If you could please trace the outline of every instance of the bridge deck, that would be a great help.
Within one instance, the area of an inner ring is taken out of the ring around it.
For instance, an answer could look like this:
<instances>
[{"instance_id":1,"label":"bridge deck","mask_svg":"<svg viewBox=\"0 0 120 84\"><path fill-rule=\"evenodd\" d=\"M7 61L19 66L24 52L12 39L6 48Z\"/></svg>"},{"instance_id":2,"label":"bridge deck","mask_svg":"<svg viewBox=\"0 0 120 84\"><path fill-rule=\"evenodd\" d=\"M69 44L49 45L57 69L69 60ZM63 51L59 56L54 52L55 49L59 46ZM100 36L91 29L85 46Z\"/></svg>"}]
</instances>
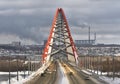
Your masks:
<instances>
[{"instance_id":1,"label":"bridge deck","mask_svg":"<svg viewBox=\"0 0 120 84\"><path fill-rule=\"evenodd\" d=\"M39 78L35 80L35 79L29 81L29 82L23 84L65 84L63 83L68 84L97 84L95 83L91 80L86 78L88 77L84 76L74 68L75 67L68 64L67 63L62 61L63 62L55 61L53 62L51 64L47 69L44 74L42 74L38 77Z\"/></svg>"}]
</instances>

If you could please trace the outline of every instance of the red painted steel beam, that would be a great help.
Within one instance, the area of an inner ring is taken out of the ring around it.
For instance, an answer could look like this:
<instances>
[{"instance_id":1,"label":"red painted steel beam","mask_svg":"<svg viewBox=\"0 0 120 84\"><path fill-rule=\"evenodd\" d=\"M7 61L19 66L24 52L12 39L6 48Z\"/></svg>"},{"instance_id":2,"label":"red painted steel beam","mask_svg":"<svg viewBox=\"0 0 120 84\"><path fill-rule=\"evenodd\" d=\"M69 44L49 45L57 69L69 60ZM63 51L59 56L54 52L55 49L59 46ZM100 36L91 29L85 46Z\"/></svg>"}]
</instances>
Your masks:
<instances>
[{"instance_id":1,"label":"red painted steel beam","mask_svg":"<svg viewBox=\"0 0 120 84\"><path fill-rule=\"evenodd\" d=\"M60 8L59 12L60 10L62 14L66 24L66 29L67 27L68 34L70 38L71 46L72 44L72 48L74 55L76 63L78 61L78 57L77 50L75 46L74 42L72 38L68 24L66 17L62 8Z\"/></svg>"},{"instance_id":2,"label":"red painted steel beam","mask_svg":"<svg viewBox=\"0 0 120 84\"><path fill-rule=\"evenodd\" d=\"M42 55L42 60L44 64L45 60L46 56L47 58L49 48L50 46L49 47L50 43L50 42L52 38L52 34L55 27L54 26L58 15L59 9L57 9L56 13L53 20L52 25L48 39L44 49L44 51Z\"/></svg>"},{"instance_id":3,"label":"red painted steel beam","mask_svg":"<svg viewBox=\"0 0 120 84\"><path fill-rule=\"evenodd\" d=\"M63 16L63 18L65 22L67 31L68 31L68 33L71 45L72 45L72 49L76 63L78 60L77 61L78 56L77 51L74 43L72 38L68 24L67 20L62 8L58 8L54 17L52 25L50 32L50 34L48 38L47 42L45 46L44 51L42 55L42 60L44 64L45 61L47 60L45 60L48 54L48 49L49 51L50 44L52 37L53 31L55 27L54 27L58 14L61 12Z\"/></svg>"}]
</instances>

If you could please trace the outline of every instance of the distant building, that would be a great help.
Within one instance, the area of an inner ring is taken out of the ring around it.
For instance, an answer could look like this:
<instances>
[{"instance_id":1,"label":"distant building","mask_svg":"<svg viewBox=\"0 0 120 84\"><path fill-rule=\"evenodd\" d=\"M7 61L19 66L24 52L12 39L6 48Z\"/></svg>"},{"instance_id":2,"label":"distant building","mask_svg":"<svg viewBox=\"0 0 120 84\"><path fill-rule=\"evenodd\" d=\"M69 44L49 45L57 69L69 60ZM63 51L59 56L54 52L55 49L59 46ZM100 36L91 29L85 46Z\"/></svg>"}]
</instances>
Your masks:
<instances>
[{"instance_id":1,"label":"distant building","mask_svg":"<svg viewBox=\"0 0 120 84\"><path fill-rule=\"evenodd\" d=\"M75 44L78 45L94 45L95 44L95 40L75 40Z\"/></svg>"},{"instance_id":2,"label":"distant building","mask_svg":"<svg viewBox=\"0 0 120 84\"><path fill-rule=\"evenodd\" d=\"M21 46L21 42L14 41L10 44L13 46Z\"/></svg>"},{"instance_id":3,"label":"distant building","mask_svg":"<svg viewBox=\"0 0 120 84\"><path fill-rule=\"evenodd\" d=\"M88 41L88 39L86 40L75 40L75 44L79 46L80 45L95 45L96 43L96 33L94 33L94 39L90 39L90 37Z\"/></svg>"},{"instance_id":4,"label":"distant building","mask_svg":"<svg viewBox=\"0 0 120 84\"><path fill-rule=\"evenodd\" d=\"M44 47L46 45L47 41L48 40L44 40Z\"/></svg>"}]
</instances>

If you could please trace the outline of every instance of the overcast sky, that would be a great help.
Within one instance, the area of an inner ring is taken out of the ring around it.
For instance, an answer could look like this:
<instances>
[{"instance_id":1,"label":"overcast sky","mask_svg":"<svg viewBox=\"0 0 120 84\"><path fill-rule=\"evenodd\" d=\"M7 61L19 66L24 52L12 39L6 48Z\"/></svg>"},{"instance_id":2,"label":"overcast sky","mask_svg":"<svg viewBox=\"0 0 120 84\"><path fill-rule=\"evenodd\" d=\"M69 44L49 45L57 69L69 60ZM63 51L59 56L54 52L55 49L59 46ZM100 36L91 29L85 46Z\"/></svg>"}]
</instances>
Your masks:
<instances>
[{"instance_id":1,"label":"overcast sky","mask_svg":"<svg viewBox=\"0 0 120 84\"><path fill-rule=\"evenodd\" d=\"M48 37L49 31L51 27L54 15L55 15L56 9L62 7L66 15L70 28L74 40L79 39L88 39L88 26L92 27L91 28L91 39L93 39L93 35L96 31L97 35L97 43L109 43L116 44L114 43L120 44L120 0L0 0L0 43L9 43L13 41L20 41L25 44L41 44L42 41ZM85 25L84 27L83 29L83 25Z\"/></svg>"}]
</instances>

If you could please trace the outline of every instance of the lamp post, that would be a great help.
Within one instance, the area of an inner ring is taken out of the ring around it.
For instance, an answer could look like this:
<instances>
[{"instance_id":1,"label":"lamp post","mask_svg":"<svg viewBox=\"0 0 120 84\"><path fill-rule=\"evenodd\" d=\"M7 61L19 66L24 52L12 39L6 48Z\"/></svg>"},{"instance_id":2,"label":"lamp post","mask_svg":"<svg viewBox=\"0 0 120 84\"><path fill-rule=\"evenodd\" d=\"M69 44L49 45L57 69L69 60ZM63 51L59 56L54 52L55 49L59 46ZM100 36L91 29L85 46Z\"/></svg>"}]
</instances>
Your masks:
<instances>
[{"instance_id":1,"label":"lamp post","mask_svg":"<svg viewBox=\"0 0 120 84\"><path fill-rule=\"evenodd\" d=\"M19 69L18 65L19 67L18 62L18 56L16 56L17 58L17 82L19 79L19 75L18 70L19 72L18 67Z\"/></svg>"},{"instance_id":2,"label":"lamp post","mask_svg":"<svg viewBox=\"0 0 120 84\"><path fill-rule=\"evenodd\" d=\"M103 55L100 56L100 64L101 74L102 76L102 57L104 56L104 52Z\"/></svg>"},{"instance_id":3,"label":"lamp post","mask_svg":"<svg viewBox=\"0 0 120 84\"><path fill-rule=\"evenodd\" d=\"M11 84L11 80L10 82L11 76L11 72L10 74L11 71L11 67L10 69L11 65L11 61L10 52L9 54L9 84Z\"/></svg>"},{"instance_id":4,"label":"lamp post","mask_svg":"<svg viewBox=\"0 0 120 84\"><path fill-rule=\"evenodd\" d=\"M90 46L88 48L88 59L87 57L88 61L88 67L90 70L90 59L91 61L90 52ZM90 45L91 41L90 43L90 33L91 35L90 28L90 24L88 27L88 44Z\"/></svg>"},{"instance_id":5,"label":"lamp post","mask_svg":"<svg viewBox=\"0 0 120 84\"><path fill-rule=\"evenodd\" d=\"M88 39L90 45L90 26L88 26Z\"/></svg>"},{"instance_id":6,"label":"lamp post","mask_svg":"<svg viewBox=\"0 0 120 84\"><path fill-rule=\"evenodd\" d=\"M115 58L114 57L115 55L113 53L112 58L113 64L112 62L113 66L112 64L113 70L113 81L115 77Z\"/></svg>"},{"instance_id":7,"label":"lamp post","mask_svg":"<svg viewBox=\"0 0 120 84\"><path fill-rule=\"evenodd\" d=\"M29 74L30 68L30 56L28 59L28 77L30 73Z\"/></svg>"},{"instance_id":8,"label":"lamp post","mask_svg":"<svg viewBox=\"0 0 120 84\"><path fill-rule=\"evenodd\" d=\"M24 78L26 77L26 73L25 75L26 69L25 63L26 59L26 56L24 56Z\"/></svg>"}]
</instances>

